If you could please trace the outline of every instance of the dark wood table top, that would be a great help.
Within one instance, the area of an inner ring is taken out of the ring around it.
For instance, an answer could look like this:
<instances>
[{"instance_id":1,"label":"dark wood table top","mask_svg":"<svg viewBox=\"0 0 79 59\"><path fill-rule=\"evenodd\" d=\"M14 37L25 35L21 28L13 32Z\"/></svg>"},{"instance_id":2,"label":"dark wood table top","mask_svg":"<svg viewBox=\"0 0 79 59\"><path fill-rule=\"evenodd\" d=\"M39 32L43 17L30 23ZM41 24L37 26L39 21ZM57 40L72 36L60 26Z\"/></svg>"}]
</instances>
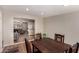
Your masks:
<instances>
[{"instance_id":1,"label":"dark wood table top","mask_svg":"<svg viewBox=\"0 0 79 59\"><path fill-rule=\"evenodd\" d=\"M50 39L43 39L35 41L34 42L33 40L32 45L37 48L43 53L62 53L67 49L71 46L70 45L65 43L58 42L54 40Z\"/></svg>"}]
</instances>

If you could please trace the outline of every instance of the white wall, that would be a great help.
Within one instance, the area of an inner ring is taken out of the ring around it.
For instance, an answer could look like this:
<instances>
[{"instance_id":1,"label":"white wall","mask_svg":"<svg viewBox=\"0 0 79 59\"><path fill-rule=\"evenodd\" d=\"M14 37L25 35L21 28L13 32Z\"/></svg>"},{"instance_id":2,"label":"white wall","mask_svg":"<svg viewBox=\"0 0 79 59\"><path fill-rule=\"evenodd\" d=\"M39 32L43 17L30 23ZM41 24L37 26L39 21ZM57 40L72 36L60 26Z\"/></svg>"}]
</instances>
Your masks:
<instances>
[{"instance_id":1,"label":"white wall","mask_svg":"<svg viewBox=\"0 0 79 59\"><path fill-rule=\"evenodd\" d=\"M13 23L14 17L20 18L33 19L35 20L35 33L42 32L43 32L43 22L42 18L31 16L25 14L12 12L7 11L3 11L3 36L4 46L7 45L13 44L14 43L13 40L14 40L13 36L14 38L13 33Z\"/></svg>"},{"instance_id":2,"label":"white wall","mask_svg":"<svg viewBox=\"0 0 79 59\"><path fill-rule=\"evenodd\" d=\"M44 31L46 32L48 37L50 37L54 39L54 35L55 33L64 34L65 36L65 43L74 44L74 43L79 42L79 12L74 12L72 13L64 14L51 17L45 18L44 21Z\"/></svg>"},{"instance_id":3,"label":"white wall","mask_svg":"<svg viewBox=\"0 0 79 59\"><path fill-rule=\"evenodd\" d=\"M0 53L2 50L2 13L0 9Z\"/></svg>"},{"instance_id":4,"label":"white wall","mask_svg":"<svg viewBox=\"0 0 79 59\"><path fill-rule=\"evenodd\" d=\"M13 18L11 14L5 13L3 11L3 29L2 27L3 31L3 35L2 33L3 41L3 46L6 45L13 44Z\"/></svg>"}]
</instances>

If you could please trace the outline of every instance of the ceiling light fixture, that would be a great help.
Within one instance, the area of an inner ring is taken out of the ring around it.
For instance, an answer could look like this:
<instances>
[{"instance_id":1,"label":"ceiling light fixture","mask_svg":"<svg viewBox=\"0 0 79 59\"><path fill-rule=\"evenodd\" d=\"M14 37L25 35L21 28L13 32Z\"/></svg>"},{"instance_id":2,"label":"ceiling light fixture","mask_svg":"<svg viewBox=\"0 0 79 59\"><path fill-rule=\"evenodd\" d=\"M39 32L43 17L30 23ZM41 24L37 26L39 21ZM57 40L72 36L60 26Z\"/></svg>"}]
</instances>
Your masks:
<instances>
[{"instance_id":1,"label":"ceiling light fixture","mask_svg":"<svg viewBox=\"0 0 79 59\"><path fill-rule=\"evenodd\" d=\"M29 8L26 8L26 11L29 11Z\"/></svg>"}]
</instances>

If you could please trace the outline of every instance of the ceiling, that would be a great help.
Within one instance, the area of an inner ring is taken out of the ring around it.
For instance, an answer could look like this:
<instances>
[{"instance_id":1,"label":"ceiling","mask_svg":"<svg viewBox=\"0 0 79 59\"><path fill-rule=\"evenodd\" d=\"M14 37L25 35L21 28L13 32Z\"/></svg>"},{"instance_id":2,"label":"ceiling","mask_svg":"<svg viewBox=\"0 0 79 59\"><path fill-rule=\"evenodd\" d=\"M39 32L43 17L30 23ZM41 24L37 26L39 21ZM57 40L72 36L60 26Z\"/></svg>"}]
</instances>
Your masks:
<instances>
[{"instance_id":1,"label":"ceiling","mask_svg":"<svg viewBox=\"0 0 79 59\"><path fill-rule=\"evenodd\" d=\"M46 17L58 15L66 13L74 12L75 11L79 11L79 5L72 5L68 6L58 5L3 5L5 6L0 6L1 7L6 11L7 9L9 11L23 13L29 15L42 17ZM26 11L26 8L29 8L29 11ZM42 16L41 14L42 12Z\"/></svg>"}]
</instances>

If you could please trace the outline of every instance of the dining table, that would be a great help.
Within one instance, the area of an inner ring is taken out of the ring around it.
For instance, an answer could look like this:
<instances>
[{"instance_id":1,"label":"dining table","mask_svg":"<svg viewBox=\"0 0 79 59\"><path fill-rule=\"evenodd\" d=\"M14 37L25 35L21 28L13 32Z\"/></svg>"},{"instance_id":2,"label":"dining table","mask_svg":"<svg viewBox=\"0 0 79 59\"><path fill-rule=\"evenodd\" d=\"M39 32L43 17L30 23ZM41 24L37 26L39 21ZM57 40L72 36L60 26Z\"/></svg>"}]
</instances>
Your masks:
<instances>
[{"instance_id":1,"label":"dining table","mask_svg":"<svg viewBox=\"0 0 79 59\"><path fill-rule=\"evenodd\" d=\"M56 41L53 39L39 39L41 40L36 40L32 41L33 50L34 52L34 48L38 49L41 53L63 53L70 47L72 46L69 44Z\"/></svg>"}]
</instances>

